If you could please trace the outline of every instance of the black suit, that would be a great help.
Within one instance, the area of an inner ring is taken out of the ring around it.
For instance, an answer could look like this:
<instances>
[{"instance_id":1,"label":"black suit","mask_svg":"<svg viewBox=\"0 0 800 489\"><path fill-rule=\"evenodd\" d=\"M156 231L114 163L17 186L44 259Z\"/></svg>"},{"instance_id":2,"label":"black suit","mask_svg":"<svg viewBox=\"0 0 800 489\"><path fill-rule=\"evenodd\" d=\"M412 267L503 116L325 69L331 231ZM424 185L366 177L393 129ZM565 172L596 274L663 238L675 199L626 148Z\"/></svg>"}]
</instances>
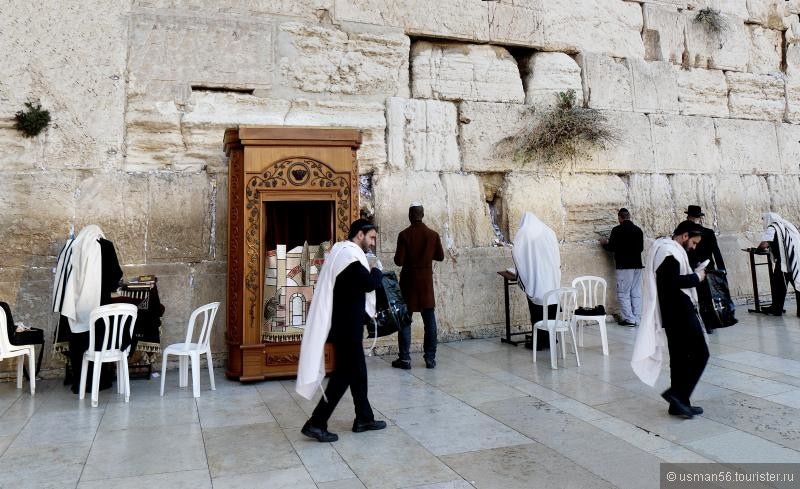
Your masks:
<instances>
[{"instance_id":1,"label":"black suit","mask_svg":"<svg viewBox=\"0 0 800 489\"><path fill-rule=\"evenodd\" d=\"M725 271L726 267L719 248L716 236L713 230L703 226L702 238L694 250L687 252L691 266L694 266L707 259L711 261L706 269L712 270L717 269Z\"/></svg>"},{"instance_id":2,"label":"black suit","mask_svg":"<svg viewBox=\"0 0 800 489\"><path fill-rule=\"evenodd\" d=\"M368 383L367 371L363 348L365 305L367 292L373 291L381 286L382 272L374 267L369 273L360 262L355 261L341 272L336 279L333 292L332 324L328 339L334 345L335 359L335 366L325 391L325 396L320 400L311 417L310 424L315 427L327 429L327 422L347 388L350 387L355 407L356 419L365 422L374 421L374 415L367 397Z\"/></svg>"},{"instance_id":3,"label":"black suit","mask_svg":"<svg viewBox=\"0 0 800 489\"><path fill-rule=\"evenodd\" d=\"M694 273L681 276L679 262L673 256L667 256L656 271L656 283L662 322L667 338L670 357L671 386L667 391L689 406L689 399L704 370L709 354L701 323L693 302L681 289L695 288L700 282L699 277Z\"/></svg>"}]
</instances>

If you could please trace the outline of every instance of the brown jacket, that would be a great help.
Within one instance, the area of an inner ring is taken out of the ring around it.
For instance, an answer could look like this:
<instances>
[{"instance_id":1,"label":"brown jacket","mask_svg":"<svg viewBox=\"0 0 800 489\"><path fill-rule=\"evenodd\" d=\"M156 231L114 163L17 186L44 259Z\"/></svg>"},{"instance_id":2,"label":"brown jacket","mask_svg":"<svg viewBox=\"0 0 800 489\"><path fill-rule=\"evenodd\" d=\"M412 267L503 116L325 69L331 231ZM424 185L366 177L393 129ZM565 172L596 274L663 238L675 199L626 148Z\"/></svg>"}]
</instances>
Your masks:
<instances>
[{"instance_id":1,"label":"brown jacket","mask_svg":"<svg viewBox=\"0 0 800 489\"><path fill-rule=\"evenodd\" d=\"M439 235L420 221L413 223L399 234L394 259L395 264L402 267L400 278L400 284L401 292L410 312L416 312L435 307L432 273L432 260L443 261L444 253Z\"/></svg>"}]
</instances>

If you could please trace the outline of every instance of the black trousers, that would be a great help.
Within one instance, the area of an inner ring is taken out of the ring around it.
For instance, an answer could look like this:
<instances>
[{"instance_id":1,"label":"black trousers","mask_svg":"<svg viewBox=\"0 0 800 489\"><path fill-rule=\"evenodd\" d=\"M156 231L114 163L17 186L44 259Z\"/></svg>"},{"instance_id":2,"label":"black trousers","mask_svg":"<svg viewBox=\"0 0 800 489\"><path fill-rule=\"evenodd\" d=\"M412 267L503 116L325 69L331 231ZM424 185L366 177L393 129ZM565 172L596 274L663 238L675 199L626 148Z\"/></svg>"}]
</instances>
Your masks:
<instances>
[{"instance_id":1,"label":"black trousers","mask_svg":"<svg viewBox=\"0 0 800 489\"><path fill-rule=\"evenodd\" d=\"M528 296L528 304L532 328L535 323L544 319L544 306L536 304ZM536 330L531 334L537 334L537 350L549 349L549 335L547 331L541 330ZM548 309L549 317L551 318L555 317L557 310L557 304L549 304Z\"/></svg>"},{"instance_id":2,"label":"black trousers","mask_svg":"<svg viewBox=\"0 0 800 489\"><path fill-rule=\"evenodd\" d=\"M709 358L709 353L700 322L693 316L687 323L670 324L665 329L670 357L671 386L667 391L688 405L692 393L700 379Z\"/></svg>"},{"instance_id":3,"label":"black trousers","mask_svg":"<svg viewBox=\"0 0 800 489\"><path fill-rule=\"evenodd\" d=\"M311 426L327 429L327 422L349 386L354 402L356 420L370 422L374 420L374 414L367 397L368 385L368 378L362 342L348 342L334 343L335 359L335 366L325 390L325 396L319 402L312 414L310 421Z\"/></svg>"},{"instance_id":4,"label":"black trousers","mask_svg":"<svg viewBox=\"0 0 800 489\"><path fill-rule=\"evenodd\" d=\"M791 275L787 273L783 273L780 268L781 264L780 261L776 261L776 267L770 281L770 284L772 299L771 309L775 311L782 311L785 303L785 299L787 292L787 281L791 281Z\"/></svg>"}]
</instances>

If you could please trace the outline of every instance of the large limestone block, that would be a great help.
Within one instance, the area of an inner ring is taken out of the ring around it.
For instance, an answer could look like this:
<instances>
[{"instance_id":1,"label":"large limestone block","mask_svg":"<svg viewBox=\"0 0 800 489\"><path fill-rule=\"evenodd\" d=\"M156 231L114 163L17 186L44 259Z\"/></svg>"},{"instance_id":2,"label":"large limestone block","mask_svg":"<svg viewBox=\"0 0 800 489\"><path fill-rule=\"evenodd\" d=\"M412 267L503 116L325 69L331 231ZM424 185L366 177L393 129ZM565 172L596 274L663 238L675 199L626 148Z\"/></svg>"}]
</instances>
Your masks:
<instances>
[{"instance_id":1,"label":"large limestone block","mask_svg":"<svg viewBox=\"0 0 800 489\"><path fill-rule=\"evenodd\" d=\"M120 263L144 263L146 259L145 236L147 236L147 225L149 210L149 176L145 174L131 174L115 171L88 175L79 181L76 193L74 225L77 231L90 224L96 224L104 231L107 238L114 243Z\"/></svg>"},{"instance_id":2,"label":"large limestone block","mask_svg":"<svg viewBox=\"0 0 800 489\"><path fill-rule=\"evenodd\" d=\"M458 100L523 103L525 98L518 67L516 61L506 49L499 46L420 42L412 45L411 62L411 73L412 93L414 98L430 98L444 100Z\"/></svg>"},{"instance_id":3,"label":"large limestone block","mask_svg":"<svg viewBox=\"0 0 800 489\"><path fill-rule=\"evenodd\" d=\"M682 69L677 72L678 94L678 107L681 115L694 115L725 118L729 116L728 101L728 88L726 79L723 71L719 70L691 69Z\"/></svg>"},{"instance_id":4,"label":"large limestone block","mask_svg":"<svg viewBox=\"0 0 800 489\"><path fill-rule=\"evenodd\" d=\"M678 107L677 101L678 93L675 67L668 61L646 61L634 58L627 60L630 70L633 89L633 109L636 111L650 113L656 112L665 113L678 113Z\"/></svg>"},{"instance_id":5,"label":"large limestone block","mask_svg":"<svg viewBox=\"0 0 800 489\"><path fill-rule=\"evenodd\" d=\"M560 248L561 260L561 286L570 288L572 280L580 276L590 275L605 278L607 282L606 301L607 311L618 311L618 305L616 301L615 276L615 270L612 255L605 250L596 242L574 243L563 243ZM617 224L616 211L608 218L609 228Z\"/></svg>"},{"instance_id":6,"label":"large limestone block","mask_svg":"<svg viewBox=\"0 0 800 489\"><path fill-rule=\"evenodd\" d=\"M224 260L228 257L227 241L228 243L229 195L228 176L223 173L217 173L211 180L212 187L211 204L213 216L210 239L212 247L212 260Z\"/></svg>"},{"instance_id":7,"label":"large limestone block","mask_svg":"<svg viewBox=\"0 0 800 489\"><path fill-rule=\"evenodd\" d=\"M584 97L589 107L599 109L606 109L628 111L633 110L633 90L630 69L625 60L616 59L604 55L588 53L590 54L578 54L577 60L582 69L582 80Z\"/></svg>"},{"instance_id":8,"label":"large limestone block","mask_svg":"<svg viewBox=\"0 0 800 489\"><path fill-rule=\"evenodd\" d=\"M384 103L372 102L344 101L329 100L313 101L302 99L296 99L291 101L290 109L285 116L284 123L288 125L303 126L342 127L357 128L362 131L362 144L358 150L357 157L360 175L382 169L386 163L386 124Z\"/></svg>"},{"instance_id":9,"label":"large limestone block","mask_svg":"<svg viewBox=\"0 0 800 489\"><path fill-rule=\"evenodd\" d=\"M622 58L643 58L645 52L641 34L643 24L642 9L638 4L611 0L587 0L580 2L560 2L557 7L550 2L540 1L535 3L541 5L542 22L545 30L545 42L544 49L552 51L577 52L596 52Z\"/></svg>"},{"instance_id":10,"label":"large limestone block","mask_svg":"<svg viewBox=\"0 0 800 489\"><path fill-rule=\"evenodd\" d=\"M676 213L676 219L683 220L686 216L685 212L689 205L700 205L705 215L703 222L706 227L715 228L715 207L714 203L715 181L712 176L705 175L675 174L670 177L671 190Z\"/></svg>"},{"instance_id":11,"label":"large limestone block","mask_svg":"<svg viewBox=\"0 0 800 489\"><path fill-rule=\"evenodd\" d=\"M775 212L792 223L796 223L800 222L800 178L796 175L769 175L767 178L770 200L770 211Z\"/></svg>"},{"instance_id":12,"label":"large limestone block","mask_svg":"<svg viewBox=\"0 0 800 489\"><path fill-rule=\"evenodd\" d=\"M748 22L759 24L770 29L785 30L790 20L790 8L786 0L747 0L747 8L749 16Z\"/></svg>"},{"instance_id":13,"label":"large limestone block","mask_svg":"<svg viewBox=\"0 0 800 489\"><path fill-rule=\"evenodd\" d=\"M509 229L509 240L513 240L519 227L521 219L525 212L531 212L551 228L560 240L564 238L565 230L564 222L565 212L562 202L562 184L559 178L526 172L512 172L507 175L503 194L508 217Z\"/></svg>"},{"instance_id":14,"label":"large limestone block","mask_svg":"<svg viewBox=\"0 0 800 489\"><path fill-rule=\"evenodd\" d=\"M127 131L125 139L126 147L126 156L123 168L128 171L141 171L164 170L169 168L178 154L182 152L185 148L181 130L181 122L182 114L173 100L155 100L144 94L131 94L125 121Z\"/></svg>"},{"instance_id":15,"label":"large limestone block","mask_svg":"<svg viewBox=\"0 0 800 489\"><path fill-rule=\"evenodd\" d=\"M784 79L779 75L768 75L727 72L726 77L729 89L729 104L731 117L746 119L755 119L777 121L783 121L786 105Z\"/></svg>"},{"instance_id":16,"label":"large limestone block","mask_svg":"<svg viewBox=\"0 0 800 489\"><path fill-rule=\"evenodd\" d=\"M786 60L785 58L786 65L785 72L790 77L797 78L800 73L800 44L794 43L786 45L785 52Z\"/></svg>"},{"instance_id":17,"label":"large limestone block","mask_svg":"<svg viewBox=\"0 0 800 489\"><path fill-rule=\"evenodd\" d=\"M191 298L190 307L193 309L212 302L221 302L213 326L211 340L211 346L212 352L219 352L227 354L227 346L225 342L226 324L227 272L227 263L218 261L212 261L195 264L192 271L191 282Z\"/></svg>"},{"instance_id":18,"label":"large limestone block","mask_svg":"<svg viewBox=\"0 0 800 489\"><path fill-rule=\"evenodd\" d=\"M692 67L738 71L745 71L748 63L750 46L748 33L742 18L726 14L722 15L728 27L720 33L711 33L704 24L694 21L698 11L683 11L686 18L686 43L685 64Z\"/></svg>"},{"instance_id":19,"label":"large limestone block","mask_svg":"<svg viewBox=\"0 0 800 489\"><path fill-rule=\"evenodd\" d=\"M466 174L444 173L441 178L446 195L446 205L447 225L443 233L448 239L452 239L454 248L462 248L491 246L494 238L494 232L491 224L488 207L484 195L483 188L477 176L473 174Z\"/></svg>"},{"instance_id":20,"label":"large limestone block","mask_svg":"<svg viewBox=\"0 0 800 489\"><path fill-rule=\"evenodd\" d=\"M565 240L570 242L595 241L599 238L607 235L610 230L610 224L615 221L617 211L628 203L628 190L624 181L617 175L597 175L573 174L562 178L562 198L565 211Z\"/></svg>"},{"instance_id":21,"label":"large limestone block","mask_svg":"<svg viewBox=\"0 0 800 489\"><path fill-rule=\"evenodd\" d=\"M758 175L719 175L715 186L716 214L717 228L724 233L740 233L749 231L756 232L762 229L761 214L769 209L770 197L766 177Z\"/></svg>"},{"instance_id":22,"label":"large limestone block","mask_svg":"<svg viewBox=\"0 0 800 489\"><path fill-rule=\"evenodd\" d=\"M780 155L782 172L786 174L796 174L800 173L800 127L789 124L779 124L777 127L778 147Z\"/></svg>"},{"instance_id":23,"label":"large limestone block","mask_svg":"<svg viewBox=\"0 0 800 489\"><path fill-rule=\"evenodd\" d=\"M133 0L133 7L140 9L174 9L187 12L201 12L208 15L231 14L239 16L256 17L277 15L298 17L323 22L333 9L333 0L292 0L270 1L250 0L246 1L236 0Z\"/></svg>"},{"instance_id":24,"label":"large limestone block","mask_svg":"<svg viewBox=\"0 0 800 489\"><path fill-rule=\"evenodd\" d=\"M778 146L776 124L768 122L727 119L716 119L717 135L722 156L722 171L743 174L779 173L782 169Z\"/></svg>"},{"instance_id":25,"label":"large limestone block","mask_svg":"<svg viewBox=\"0 0 800 489\"><path fill-rule=\"evenodd\" d=\"M795 124L800 123L800 70L794 75L785 76L785 89L786 103L784 119L788 122Z\"/></svg>"},{"instance_id":26,"label":"large limestone block","mask_svg":"<svg viewBox=\"0 0 800 489\"><path fill-rule=\"evenodd\" d=\"M581 74L581 69L572 57L564 53L536 52L527 61L527 65L524 71L528 73L524 80L525 92L525 103L537 107L552 107L556 102L556 95L560 92L575 91L577 100L583 100Z\"/></svg>"},{"instance_id":27,"label":"large limestone block","mask_svg":"<svg viewBox=\"0 0 800 489\"><path fill-rule=\"evenodd\" d=\"M390 98L387 102L386 114L387 120L387 149L389 166L399 169L412 169L422 171L459 171L461 166L458 143L458 134L457 109L455 103L432 100L424 100L401 98Z\"/></svg>"},{"instance_id":28,"label":"large limestone block","mask_svg":"<svg viewBox=\"0 0 800 489\"><path fill-rule=\"evenodd\" d=\"M446 0L421 4L416 0L334 0L335 21L340 22L350 22L388 27L400 27L409 35L438 37L479 41L486 41L489 37L489 29L488 8L486 4L477 4L470 0Z\"/></svg>"},{"instance_id":29,"label":"large limestone block","mask_svg":"<svg viewBox=\"0 0 800 489\"><path fill-rule=\"evenodd\" d=\"M666 175L658 174L635 174L630 176L628 184L630 205L629 209L646 236L653 237L663 236L671 234L680 219L676 214L672 197L670 181Z\"/></svg>"},{"instance_id":30,"label":"large limestone block","mask_svg":"<svg viewBox=\"0 0 800 489\"><path fill-rule=\"evenodd\" d=\"M508 144L502 143L505 138L514 136L527 125L535 123L535 119L532 115L529 107L516 104L504 104L473 102L465 102L460 105L459 119L461 123L460 128L460 146L463 160L462 164L465 171L476 171L480 172L495 171L510 171L523 165L515 160Z\"/></svg>"},{"instance_id":31,"label":"large limestone block","mask_svg":"<svg viewBox=\"0 0 800 489\"><path fill-rule=\"evenodd\" d=\"M10 120L6 123L0 121L0 167L5 171L13 172L20 171L29 171L43 166L43 152L45 145L46 135L41 135L34 138L26 138L20 132L13 128L13 124Z\"/></svg>"},{"instance_id":32,"label":"large limestone block","mask_svg":"<svg viewBox=\"0 0 800 489\"><path fill-rule=\"evenodd\" d=\"M747 67L747 71L753 73L773 73L780 72L781 68L783 36L782 32L777 30L767 29L757 25L747 25L750 40L749 59Z\"/></svg>"},{"instance_id":33,"label":"large limestone block","mask_svg":"<svg viewBox=\"0 0 800 489\"><path fill-rule=\"evenodd\" d=\"M744 236L736 234L722 234L717 237L718 244L725 261L730 294L733 299L746 300L752 302L753 298L753 293L749 259L748 254L740 250L755 246L760 238L761 232L757 233L749 234ZM758 283L763 286L760 290L761 300L770 301L769 292L769 282L766 267L757 267ZM740 319L745 313L747 307L743 306L736 311Z\"/></svg>"},{"instance_id":34,"label":"large limestone block","mask_svg":"<svg viewBox=\"0 0 800 489\"><path fill-rule=\"evenodd\" d=\"M4 150L15 154L17 168L45 168L49 170L107 168L118 166L123 149L123 116L125 109L126 63L128 34L127 15L128 5L124 1L86 0L66 0L45 6L40 2L1 2L0 7L0 50L3 54L0 81L0 120L11 123L14 113L24 109L24 102L39 102L51 115L50 126L31 143L40 150L31 152L21 148Z\"/></svg>"},{"instance_id":35,"label":"large limestone block","mask_svg":"<svg viewBox=\"0 0 800 489\"><path fill-rule=\"evenodd\" d=\"M716 144L716 136L714 122L712 118L649 114L651 126L656 169L668 173L682 172L693 173L715 173L719 171L721 162L719 150Z\"/></svg>"},{"instance_id":36,"label":"large limestone block","mask_svg":"<svg viewBox=\"0 0 800 489\"><path fill-rule=\"evenodd\" d=\"M580 172L645 173L655 171L655 163L650 122L645 114L629 112L602 111L609 124L618 134L618 142L605 148L585 148L582 154L577 155L573 167L573 171Z\"/></svg>"},{"instance_id":37,"label":"large limestone block","mask_svg":"<svg viewBox=\"0 0 800 489\"><path fill-rule=\"evenodd\" d=\"M325 26L294 22L280 24L278 37L281 74L284 82L289 86L307 92L370 96L376 100L384 98L388 95L408 96L408 62L409 38L401 33L387 32L378 34L366 32L350 32Z\"/></svg>"},{"instance_id":38,"label":"large limestone block","mask_svg":"<svg viewBox=\"0 0 800 489\"><path fill-rule=\"evenodd\" d=\"M6 174L0 181L0 208L2 212L0 219L0 242L4 243L0 250L0 263L3 267L24 266L47 266L53 263L57 255L69 235L70 227L75 211L75 192L78 176L76 172L63 171L26 174Z\"/></svg>"},{"instance_id":39,"label":"large limestone block","mask_svg":"<svg viewBox=\"0 0 800 489\"><path fill-rule=\"evenodd\" d=\"M146 12L132 13L128 68L130 75L139 79L184 82L193 85L216 86L236 88L269 88L272 84L273 64L272 22L259 19L234 17L222 19L217 16L186 15L177 13L161 14Z\"/></svg>"},{"instance_id":40,"label":"large limestone block","mask_svg":"<svg viewBox=\"0 0 800 489\"><path fill-rule=\"evenodd\" d=\"M485 3L488 7L489 33L489 39L491 43L506 45L516 45L539 48L552 47L547 41L546 6L540 1L528 1L524 2L507 2Z\"/></svg>"},{"instance_id":41,"label":"large limestone block","mask_svg":"<svg viewBox=\"0 0 800 489\"><path fill-rule=\"evenodd\" d=\"M651 60L668 61L672 63L681 63L685 45L685 17L673 6L667 6L656 3L645 3L643 7L643 17L644 25L642 34L644 41L646 59Z\"/></svg>"},{"instance_id":42,"label":"large limestone block","mask_svg":"<svg viewBox=\"0 0 800 489\"><path fill-rule=\"evenodd\" d=\"M447 210L447 195L439 174L434 172L400 171L396 172L376 174L373 181L375 200L375 217L379 230L378 247L382 253L394 253L396 249L397 235L409 225L408 216L408 205L413 202L421 202L425 210L425 223L432 229L439 233L445 247L445 225L448 221Z\"/></svg>"},{"instance_id":43,"label":"large limestone block","mask_svg":"<svg viewBox=\"0 0 800 489\"><path fill-rule=\"evenodd\" d=\"M185 175L170 173L155 173L151 177L148 201L149 211L147 216L146 253L147 262L171 262L182 261L197 262L208 258L210 249L210 187L207 174L191 174Z\"/></svg>"}]
</instances>

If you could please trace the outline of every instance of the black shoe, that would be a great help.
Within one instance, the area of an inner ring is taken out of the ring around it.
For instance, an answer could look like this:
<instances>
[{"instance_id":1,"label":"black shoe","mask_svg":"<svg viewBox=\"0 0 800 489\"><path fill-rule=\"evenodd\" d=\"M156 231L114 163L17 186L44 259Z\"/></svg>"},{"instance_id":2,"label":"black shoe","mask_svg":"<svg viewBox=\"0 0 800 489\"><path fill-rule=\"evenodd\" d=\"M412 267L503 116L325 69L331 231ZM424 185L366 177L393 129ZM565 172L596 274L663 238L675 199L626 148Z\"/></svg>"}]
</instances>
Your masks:
<instances>
[{"instance_id":1,"label":"black shoe","mask_svg":"<svg viewBox=\"0 0 800 489\"><path fill-rule=\"evenodd\" d=\"M393 361L392 361L391 365L393 368L397 368L405 370L407 370L411 369L411 365L410 361L398 359L397 359Z\"/></svg>"},{"instance_id":2,"label":"black shoe","mask_svg":"<svg viewBox=\"0 0 800 489\"><path fill-rule=\"evenodd\" d=\"M617 324L623 326L636 326L636 323L625 320L622 320L617 323Z\"/></svg>"},{"instance_id":3,"label":"black shoe","mask_svg":"<svg viewBox=\"0 0 800 489\"><path fill-rule=\"evenodd\" d=\"M694 415L699 415L703 414L704 411L702 407L698 406L689 406L690 411ZM671 404L668 410L668 413L672 415L681 415L681 413L676 410Z\"/></svg>"},{"instance_id":4,"label":"black shoe","mask_svg":"<svg viewBox=\"0 0 800 489\"><path fill-rule=\"evenodd\" d=\"M436 367L436 363L435 359L431 359L429 360L427 359L425 360L426 368L431 369L435 368Z\"/></svg>"},{"instance_id":5,"label":"black shoe","mask_svg":"<svg viewBox=\"0 0 800 489\"><path fill-rule=\"evenodd\" d=\"M338 435L330 432L326 429L316 427L311 424L309 419L301 429L301 433L308 437L313 438L320 442L328 443L330 442L334 442L338 440Z\"/></svg>"},{"instance_id":6,"label":"black shoe","mask_svg":"<svg viewBox=\"0 0 800 489\"><path fill-rule=\"evenodd\" d=\"M379 420L374 420L366 422L360 421L358 419L354 420L352 431L358 433L366 431L375 430L382 430L387 426L385 421Z\"/></svg>"},{"instance_id":7,"label":"black shoe","mask_svg":"<svg viewBox=\"0 0 800 489\"><path fill-rule=\"evenodd\" d=\"M692 411L690 406L683 402L675 396L667 391L665 391L662 396L670 405L668 413L672 415L680 416L686 419L690 419L693 418L694 414Z\"/></svg>"}]
</instances>

